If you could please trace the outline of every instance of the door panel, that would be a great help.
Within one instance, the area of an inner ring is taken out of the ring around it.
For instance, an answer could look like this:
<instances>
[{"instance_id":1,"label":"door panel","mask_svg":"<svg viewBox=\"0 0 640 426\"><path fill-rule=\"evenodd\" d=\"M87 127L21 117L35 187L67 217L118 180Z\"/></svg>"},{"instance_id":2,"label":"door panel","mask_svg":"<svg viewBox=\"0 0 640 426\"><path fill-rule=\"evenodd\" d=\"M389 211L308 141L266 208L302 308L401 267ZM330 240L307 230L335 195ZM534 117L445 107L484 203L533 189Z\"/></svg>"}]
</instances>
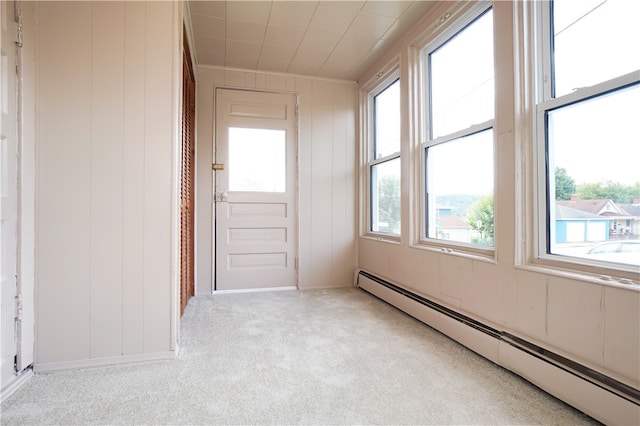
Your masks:
<instances>
[{"instance_id":1,"label":"door panel","mask_svg":"<svg viewBox=\"0 0 640 426\"><path fill-rule=\"evenodd\" d=\"M296 258L297 254L296 181L296 99L294 95L221 89L216 91L216 163L222 164L224 168L216 170L215 219L215 289L219 291L297 286Z\"/></svg>"}]
</instances>

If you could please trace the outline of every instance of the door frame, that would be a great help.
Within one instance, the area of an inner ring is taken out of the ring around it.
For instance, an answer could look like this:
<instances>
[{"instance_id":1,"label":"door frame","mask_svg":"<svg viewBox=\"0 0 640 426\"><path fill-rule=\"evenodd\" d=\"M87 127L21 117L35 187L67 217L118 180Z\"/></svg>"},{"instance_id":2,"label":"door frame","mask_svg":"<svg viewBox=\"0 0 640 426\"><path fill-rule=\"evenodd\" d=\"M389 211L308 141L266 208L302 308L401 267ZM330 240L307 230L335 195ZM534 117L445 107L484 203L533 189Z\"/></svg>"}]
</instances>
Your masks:
<instances>
[{"instance_id":1,"label":"door frame","mask_svg":"<svg viewBox=\"0 0 640 426\"><path fill-rule=\"evenodd\" d=\"M36 260L36 235L35 224L37 176L36 172L37 150L35 140L35 89L36 85L35 42L35 3L21 0L13 1L16 10L17 28L21 35L16 53L16 62L19 74L16 78L16 137L18 158L15 159L17 168L17 192L16 196L17 208L16 259L17 293L20 297L16 306L21 309L16 336L16 366L13 380L0 392L0 400L4 400L9 396L31 377L35 353Z\"/></svg>"},{"instance_id":2,"label":"door frame","mask_svg":"<svg viewBox=\"0 0 640 426\"><path fill-rule=\"evenodd\" d=\"M300 205L300 197L299 193L300 185L300 154L300 136L299 93L293 91L246 88L222 85L214 85L213 90L213 99L212 166L211 174L212 190L210 195L212 208L211 211L211 266L212 294L217 293L237 293L284 290L299 289L300 217L299 219ZM294 170L295 188L293 205L295 214L294 225L296 235L294 240L295 248L295 286L289 287L258 288L254 289L228 290L217 290L217 273L216 269L217 257L216 241L217 231L216 200L215 201L216 189L216 171L213 166L216 164L217 142L217 135L218 125L217 120L218 96L219 90L230 90L235 91L286 95L295 97L295 124L294 147L295 165Z\"/></svg>"}]
</instances>

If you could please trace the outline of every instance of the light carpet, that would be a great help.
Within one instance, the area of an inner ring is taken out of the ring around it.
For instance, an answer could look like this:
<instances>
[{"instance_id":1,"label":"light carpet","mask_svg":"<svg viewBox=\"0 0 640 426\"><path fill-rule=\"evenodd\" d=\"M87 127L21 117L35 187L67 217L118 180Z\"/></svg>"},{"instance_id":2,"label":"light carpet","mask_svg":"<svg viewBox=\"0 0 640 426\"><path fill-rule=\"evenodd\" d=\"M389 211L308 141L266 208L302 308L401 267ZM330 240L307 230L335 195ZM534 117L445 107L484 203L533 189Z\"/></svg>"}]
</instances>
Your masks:
<instances>
[{"instance_id":1,"label":"light carpet","mask_svg":"<svg viewBox=\"0 0 640 426\"><path fill-rule=\"evenodd\" d=\"M192 298L181 322L181 350L177 360L70 371L37 375L1 405L1 424L322 424L554 424L559 425L598 424L594 420L544 392L515 375L472 352L440 333L361 290L344 289L218 294Z\"/></svg>"}]
</instances>

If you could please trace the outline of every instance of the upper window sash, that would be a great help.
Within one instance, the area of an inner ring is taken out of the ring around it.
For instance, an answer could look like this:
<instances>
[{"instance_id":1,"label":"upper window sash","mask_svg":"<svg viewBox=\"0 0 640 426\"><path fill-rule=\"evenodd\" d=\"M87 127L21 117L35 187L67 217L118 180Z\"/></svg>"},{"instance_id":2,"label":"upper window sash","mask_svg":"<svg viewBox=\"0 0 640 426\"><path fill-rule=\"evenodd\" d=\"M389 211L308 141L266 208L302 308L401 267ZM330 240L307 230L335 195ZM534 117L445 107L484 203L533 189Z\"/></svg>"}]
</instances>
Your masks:
<instances>
[{"instance_id":1,"label":"upper window sash","mask_svg":"<svg viewBox=\"0 0 640 426\"><path fill-rule=\"evenodd\" d=\"M398 150L392 152L390 151L382 154L381 156L377 149L376 118L376 98L383 93L394 84L399 83L399 72L396 68L396 70L388 74L385 78L380 81L378 81L376 86L368 92L367 99L367 113L368 121L367 126L368 132L367 143L368 163L377 162L381 160L395 157L400 155L400 142L398 145Z\"/></svg>"}]
</instances>

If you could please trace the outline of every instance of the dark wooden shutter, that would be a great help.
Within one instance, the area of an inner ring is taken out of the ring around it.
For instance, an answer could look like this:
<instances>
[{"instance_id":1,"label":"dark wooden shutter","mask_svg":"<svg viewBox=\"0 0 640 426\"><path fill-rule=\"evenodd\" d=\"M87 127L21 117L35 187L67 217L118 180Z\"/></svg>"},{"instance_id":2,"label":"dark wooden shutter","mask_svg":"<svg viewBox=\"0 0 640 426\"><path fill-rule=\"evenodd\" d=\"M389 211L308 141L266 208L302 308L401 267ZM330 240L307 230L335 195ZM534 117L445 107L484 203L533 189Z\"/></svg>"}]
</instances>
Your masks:
<instances>
[{"instance_id":1,"label":"dark wooden shutter","mask_svg":"<svg viewBox=\"0 0 640 426\"><path fill-rule=\"evenodd\" d=\"M180 218L180 283L181 315L183 314L189 300L194 294L194 203L195 159L195 79L190 52L187 40L186 31L184 31L183 44L183 89L182 122L181 171L180 198L181 205Z\"/></svg>"}]
</instances>

